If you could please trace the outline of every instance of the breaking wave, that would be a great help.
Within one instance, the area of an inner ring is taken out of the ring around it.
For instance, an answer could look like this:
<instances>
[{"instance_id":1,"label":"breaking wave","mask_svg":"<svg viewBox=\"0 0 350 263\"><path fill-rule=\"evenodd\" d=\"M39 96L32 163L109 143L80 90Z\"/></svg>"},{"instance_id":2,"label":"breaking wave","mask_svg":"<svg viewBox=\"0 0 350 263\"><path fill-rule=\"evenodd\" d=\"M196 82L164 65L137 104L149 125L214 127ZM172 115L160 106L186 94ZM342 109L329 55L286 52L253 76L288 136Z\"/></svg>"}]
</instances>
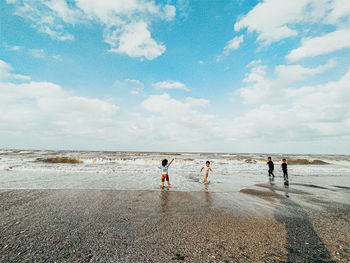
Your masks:
<instances>
[{"instance_id":1,"label":"breaking wave","mask_svg":"<svg viewBox=\"0 0 350 263\"><path fill-rule=\"evenodd\" d=\"M321 160L316 160L300 159L294 159L296 160L290 159L292 160L288 160L288 164L293 165L327 165L330 164L326 162Z\"/></svg>"},{"instance_id":2,"label":"breaking wave","mask_svg":"<svg viewBox=\"0 0 350 263\"><path fill-rule=\"evenodd\" d=\"M79 159L66 157L51 157L53 158L38 159L36 160L48 163L65 163L76 164L80 164L84 162Z\"/></svg>"}]
</instances>

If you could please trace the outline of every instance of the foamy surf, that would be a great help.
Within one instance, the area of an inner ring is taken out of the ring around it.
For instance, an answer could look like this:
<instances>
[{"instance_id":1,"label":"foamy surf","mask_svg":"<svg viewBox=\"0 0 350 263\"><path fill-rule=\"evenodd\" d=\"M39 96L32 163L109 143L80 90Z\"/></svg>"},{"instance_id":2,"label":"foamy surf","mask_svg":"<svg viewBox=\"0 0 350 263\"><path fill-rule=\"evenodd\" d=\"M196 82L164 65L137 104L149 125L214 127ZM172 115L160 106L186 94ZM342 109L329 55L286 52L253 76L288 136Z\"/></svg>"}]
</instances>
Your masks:
<instances>
[{"instance_id":1,"label":"foamy surf","mask_svg":"<svg viewBox=\"0 0 350 263\"><path fill-rule=\"evenodd\" d=\"M230 171L230 173L246 171L260 173L265 173L266 167L266 158L268 154L254 154L200 153L155 153L133 152L103 152L81 151L38 151L16 150L1 150L0 155L1 161L0 170L45 171L51 170L55 171L59 170L68 172L73 171L85 171L110 172L113 167L124 170L129 170L133 172L135 168L142 168L152 173L153 168L158 166L160 162L163 158L168 158L175 157L174 169L186 171L193 169L197 171L206 159L211 161L217 172L221 174ZM303 171L309 175L324 174L334 174L350 172L350 156L346 155L272 155L277 170L283 157L288 159L290 169L302 173Z\"/></svg>"}]
</instances>

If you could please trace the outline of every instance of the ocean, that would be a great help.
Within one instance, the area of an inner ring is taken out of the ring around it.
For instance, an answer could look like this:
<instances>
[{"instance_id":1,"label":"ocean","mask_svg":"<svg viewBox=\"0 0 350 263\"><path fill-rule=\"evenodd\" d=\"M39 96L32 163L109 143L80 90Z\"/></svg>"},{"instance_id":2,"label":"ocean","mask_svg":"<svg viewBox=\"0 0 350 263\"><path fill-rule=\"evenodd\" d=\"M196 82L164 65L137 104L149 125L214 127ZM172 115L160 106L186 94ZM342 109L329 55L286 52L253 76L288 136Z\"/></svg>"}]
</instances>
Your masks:
<instances>
[{"instance_id":1,"label":"ocean","mask_svg":"<svg viewBox=\"0 0 350 263\"><path fill-rule=\"evenodd\" d=\"M105 189L128 190L160 190L161 172L158 168L163 158L176 158L169 170L171 189L175 191L206 191L226 193L237 192L244 188L267 181L267 169L266 160L269 154L253 153L167 153L145 152L117 152L95 151L55 151L33 150L0 150L0 189ZM350 187L350 155L270 154L275 164L276 183L282 183L283 177L280 165L282 158L286 158L289 163L288 168L290 183L316 185L320 187L339 189L343 187ZM215 174L209 174L209 187L204 188L202 183L204 175L199 172L208 159ZM70 158L79 163L62 163L60 159L54 159L57 163L49 161L56 157Z\"/></svg>"}]
</instances>

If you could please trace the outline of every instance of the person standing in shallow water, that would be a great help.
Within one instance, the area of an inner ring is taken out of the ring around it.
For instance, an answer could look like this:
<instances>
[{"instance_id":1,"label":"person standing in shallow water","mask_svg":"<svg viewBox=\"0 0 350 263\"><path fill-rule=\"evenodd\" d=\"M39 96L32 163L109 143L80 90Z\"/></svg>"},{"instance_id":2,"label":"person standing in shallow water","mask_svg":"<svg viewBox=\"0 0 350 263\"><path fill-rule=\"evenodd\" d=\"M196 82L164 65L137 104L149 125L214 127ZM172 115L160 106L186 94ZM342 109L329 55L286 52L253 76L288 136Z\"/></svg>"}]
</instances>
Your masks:
<instances>
[{"instance_id":1,"label":"person standing in shallow water","mask_svg":"<svg viewBox=\"0 0 350 263\"><path fill-rule=\"evenodd\" d=\"M269 176L271 176L275 177L273 172L274 170L274 164L271 158L272 157L268 157L268 161L267 164L269 168L268 172Z\"/></svg>"},{"instance_id":2,"label":"person standing in shallow water","mask_svg":"<svg viewBox=\"0 0 350 263\"><path fill-rule=\"evenodd\" d=\"M200 171L200 174L203 170L204 168L205 173L205 177L203 182L206 183L207 183L207 178L209 174L209 172L210 170L213 174L213 171L210 167L210 161L206 161L206 163L205 167L202 167Z\"/></svg>"},{"instance_id":3,"label":"person standing in shallow water","mask_svg":"<svg viewBox=\"0 0 350 263\"><path fill-rule=\"evenodd\" d=\"M166 179L168 187L170 186L168 173L168 169L171 164L174 160L174 158L169 162L169 164L167 159L163 159L162 161L162 165L158 167L158 168L162 170L162 188L164 188L164 180Z\"/></svg>"},{"instance_id":4,"label":"person standing in shallow water","mask_svg":"<svg viewBox=\"0 0 350 263\"><path fill-rule=\"evenodd\" d=\"M283 172L284 180L285 185L288 185L288 177L287 166L286 159L283 159L282 162L281 167Z\"/></svg>"}]
</instances>

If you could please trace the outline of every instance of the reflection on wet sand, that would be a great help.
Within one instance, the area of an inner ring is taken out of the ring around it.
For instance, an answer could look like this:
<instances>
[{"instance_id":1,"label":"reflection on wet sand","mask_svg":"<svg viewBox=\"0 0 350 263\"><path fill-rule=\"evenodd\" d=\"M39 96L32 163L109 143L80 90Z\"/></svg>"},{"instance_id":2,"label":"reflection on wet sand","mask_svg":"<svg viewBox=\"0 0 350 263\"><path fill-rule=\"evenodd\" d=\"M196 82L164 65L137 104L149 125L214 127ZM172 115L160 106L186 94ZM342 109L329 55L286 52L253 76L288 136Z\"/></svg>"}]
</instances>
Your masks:
<instances>
[{"instance_id":1,"label":"reflection on wet sand","mask_svg":"<svg viewBox=\"0 0 350 263\"><path fill-rule=\"evenodd\" d=\"M284 192L286 197L289 198L289 185L284 185L284 190L285 188Z\"/></svg>"},{"instance_id":2,"label":"reflection on wet sand","mask_svg":"<svg viewBox=\"0 0 350 263\"><path fill-rule=\"evenodd\" d=\"M204 196L207 207L209 207L211 204L212 200L211 193L209 191L209 186L208 184L204 184Z\"/></svg>"},{"instance_id":3,"label":"reflection on wet sand","mask_svg":"<svg viewBox=\"0 0 350 263\"><path fill-rule=\"evenodd\" d=\"M166 188L161 190L160 199L160 203L161 211L162 213L166 212L166 211L168 204L169 194L169 190L170 189Z\"/></svg>"}]
</instances>

